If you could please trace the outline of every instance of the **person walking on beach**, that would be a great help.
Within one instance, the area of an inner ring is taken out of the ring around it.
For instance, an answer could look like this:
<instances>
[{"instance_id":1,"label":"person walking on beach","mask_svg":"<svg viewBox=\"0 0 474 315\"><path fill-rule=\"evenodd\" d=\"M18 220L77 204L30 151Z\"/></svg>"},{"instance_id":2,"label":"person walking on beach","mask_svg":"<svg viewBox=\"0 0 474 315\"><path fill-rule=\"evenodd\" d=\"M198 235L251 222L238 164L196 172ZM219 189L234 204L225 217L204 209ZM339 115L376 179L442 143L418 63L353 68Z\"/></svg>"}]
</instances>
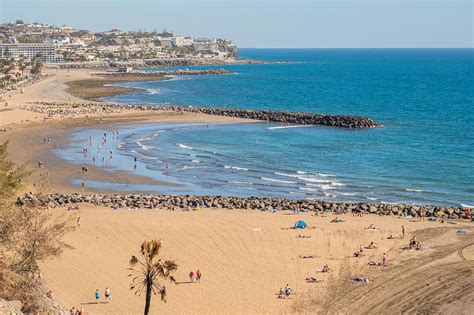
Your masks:
<instances>
[{"instance_id":1,"label":"person walking on beach","mask_svg":"<svg viewBox=\"0 0 474 315\"><path fill-rule=\"evenodd\" d=\"M193 271L192 270L189 274L190 282L194 282L194 277L195 275Z\"/></svg>"},{"instance_id":2,"label":"person walking on beach","mask_svg":"<svg viewBox=\"0 0 474 315\"><path fill-rule=\"evenodd\" d=\"M107 286L104 293L106 301L108 304L111 300L111 295L110 290Z\"/></svg>"},{"instance_id":3,"label":"person walking on beach","mask_svg":"<svg viewBox=\"0 0 474 315\"><path fill-rule=\"evenodd\" d=\"M405 229L403 224L402 226L402 238L406 237L405 236Z\"/></svg>"},{"instance_id":4,"label":"person walking on beach","mask_svg":"<svg viewBox=\"0 0 474 315\"><path fill-rule=\"evenodd\" d=\"M97 288L96 290L95 293L96 304L100 303L99 302L100 296L100 292Z\"/></svg>"},{"instance_id":5,"label":"person walking on beach","mask_svg":"<svg viewBox=\"0 0 474 315\"><path fill-rule=\"evenodd\" d=\"M425 221L425 217L426 215L424 210L420 210L420 219L419 217L420 222L423 221Z\"/></svg>"},{"instance_id":6,"label":"person walking on beach","mask_svg":"<svg viewBox=\"0 0 474 315\"><path fill-rule=\"evenodd\" d=\"M386 253L383 253L383 259L382 263L383 267L387 267L388 266L388 262L387 258Z\"/></svg>"},{"instance_id":7,"label":"person walking on beach","mask_svg":"<svg viewBox=\"0 0 474 315\"><path fill-rule=\"evenodd\" d=\"M202 276L200 271L199 268L196 272L196 282L199 282L200 283L201 276Z\"/></svg>"}]
</instances>

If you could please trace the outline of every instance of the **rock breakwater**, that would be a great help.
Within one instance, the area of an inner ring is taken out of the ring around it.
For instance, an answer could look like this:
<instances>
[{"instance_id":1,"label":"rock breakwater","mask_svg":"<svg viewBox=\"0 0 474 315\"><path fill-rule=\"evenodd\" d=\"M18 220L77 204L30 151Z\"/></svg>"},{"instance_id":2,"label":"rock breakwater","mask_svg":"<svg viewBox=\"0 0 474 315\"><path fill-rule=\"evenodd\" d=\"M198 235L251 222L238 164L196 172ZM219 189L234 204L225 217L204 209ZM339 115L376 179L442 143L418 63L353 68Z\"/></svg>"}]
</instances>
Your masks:
<instances>
[{"instance_id":1,"label":"rock breakwater","mask_svg":"<svg viewBox=\"0 0 474 315\"><path fill-rule=\"evenodd\" d=\"M266 211L280 211L284 210L322 212L330 212L338 214L351 213L366 213L370 214L419 217L421 215L428 217L443 217L453 219L465 218L465 211L461 208L426 205L394 204L381 203L377 204L331 202L320 200L292 200L284 198L233 197L215 196L167 195L139 194L53 194L42 196L31 194L26 194L17 198L17 205L30 204L52 208L64 206L70 206L83 203L112 208L143 209L190 210L197 207L202 208L227 209L231 210L236 209Z\"/></svg>"},{"instance_id":2,"label":"rock breakwater","mask_svg":"<svg viewBox=\"0 0 474 315\"><path fill-rule=\"evenodd\" d=\"M231 59L209 58L161 58L159 59L155 59L135 60L119 62L96 61L88 62L81 62L67 63L56 65L54 66L63 69L106 69L122 67L145 68L155 68L176 67L208 65L218 65L241 64L266 64L270 62L254 60L239 60Z\"/></svg>"},{"instance_id":3,"label":"rock breakwater","mask_svg":"<svg viewBox=\"0 0 474 315\"><path fill-rule=\"evenodd\" d=\"M179 76L192 75L216 75L231 74L233 73L222 68L218 68L216 69L197 70L189 69L168 70L154 71L135 71L127 73L115 72L109 72L94 74L100 76L107 78L111 76L115 77L118 76L125 78L128 76L134 77L135 80L137 76L149 77L152 76L176 76L181 75Z\"/></svg>"},{"instance_id":4,"label":"rock breakwater","mask_svg":"<svg viewBox=\"0 0 474 315\"><path fill-rule=\"evenodd\" d=\"M65 103L37 102L35 106L29 105L21 108L36 112L47 113L51 116L60 115L64 117L65 113L73 115L100 113L113 113L122 110L153 111L167 111L178 112L201 113L211 115L222 116L263 121L268 122L275 122L287 124L306 125L319 125L335 127L352 128L373 128L381 126L369 117L363 116L340 115L324 114L318 114L298 112L286 112L263 110L231 109L225 108L191 107L193 106L163 106L136 104L92 103L78 103L80 104Z\"/></svg>"},{"instance_id":5,"label":"rock breakwater","mask_svg":"<svg viewBox=\"0 0 474 315\"><path fill-rule=\"evenodd\" d=\"M190 108L188 107L180 110L195 112L199 112L212 115L224 116L264 121L269 122L276 122L288 124L305 125L321 125L337 127L352 128L374 128L380 126L375 121L365 116L338 115L305 113L301 112L289 112L262 110L231 109L217 108L205 108L201 107L195 108Z\"/></svg>"}]
</instances>

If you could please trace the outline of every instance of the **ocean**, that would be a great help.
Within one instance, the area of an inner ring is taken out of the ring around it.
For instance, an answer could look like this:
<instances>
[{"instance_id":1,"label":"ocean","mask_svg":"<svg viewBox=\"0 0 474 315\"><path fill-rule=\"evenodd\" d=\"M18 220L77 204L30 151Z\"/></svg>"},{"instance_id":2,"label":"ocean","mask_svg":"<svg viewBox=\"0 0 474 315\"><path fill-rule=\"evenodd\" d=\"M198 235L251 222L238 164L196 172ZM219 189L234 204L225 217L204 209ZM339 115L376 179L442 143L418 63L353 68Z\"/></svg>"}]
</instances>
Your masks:
<instances>
[{"instance_id":1,"label":"ocean","mask_svg":"<svg viewBox=\"0 0 474 315\"><path fill-rule=\"evenodd\" d=\"M62 157L76 163L90 163L93 156L100 167L124 170L177 184L170 187L131 185L86 181L86 187L161 193L275 197L363 202L411 203L462 206L474 205L474 109L474 49L240 49L241 58L271 61L271 64L231 65L222 67L235 73L231 75L178 77L168 81L121 83L144 90L106 99L113 102L260 109L340 114L365 115L382 124L382 128L355 130L316 126L290 126L272 123L194 124L141 124L119 127L119 139L112 139L111 129L75 130L70 146L57 152ZM102 146L103 166L96 147L105 132L109 142ZM82 154L83 147L89 144L90 134L95 142L85 162ZM113 159L109 158L108 148L113 148ZM136 169L132 160L137 157ZM75 184L85 180L76 178ZM220 66L191 68L216 68Z\"/></svg>"}]
</instances>

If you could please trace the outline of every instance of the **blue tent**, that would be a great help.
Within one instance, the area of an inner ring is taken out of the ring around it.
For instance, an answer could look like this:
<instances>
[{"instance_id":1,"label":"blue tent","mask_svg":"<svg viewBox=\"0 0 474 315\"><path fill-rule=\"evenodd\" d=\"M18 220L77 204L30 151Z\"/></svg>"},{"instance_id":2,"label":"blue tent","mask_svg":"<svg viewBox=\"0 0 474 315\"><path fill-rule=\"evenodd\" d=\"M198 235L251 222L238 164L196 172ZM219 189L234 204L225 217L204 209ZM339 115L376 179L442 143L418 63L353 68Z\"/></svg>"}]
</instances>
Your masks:
<instances>
[{"instance_id":1,"label":"blue tent","mask_svg":"<svg viewBox=\"0 0 474 315\"><path fill-rule=\"evenodd\" d=\"M303 229L308 227L306 223L305 222L300 220L301 221L298 221L295 223L293 228L296 229Z\"/></svg>"}]
</instances>

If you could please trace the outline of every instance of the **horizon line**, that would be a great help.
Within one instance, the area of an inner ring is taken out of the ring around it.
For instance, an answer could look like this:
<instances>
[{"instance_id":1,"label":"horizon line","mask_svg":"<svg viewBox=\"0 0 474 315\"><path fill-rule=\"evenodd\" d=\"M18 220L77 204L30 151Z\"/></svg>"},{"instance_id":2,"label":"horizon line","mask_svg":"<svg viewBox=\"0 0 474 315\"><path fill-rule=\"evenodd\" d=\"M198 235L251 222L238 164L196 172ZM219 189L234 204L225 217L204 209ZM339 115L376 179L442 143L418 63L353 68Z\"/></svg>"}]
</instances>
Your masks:
<instances>
[{"instance_id":1,"label":"horizon line","mask_svg":"<svg viewBox=\"0 0 474 315\"><path fill-rule=\"evenodd\" d=\"M462 47L239 47L237 46L238 49L256 49L254 50L263 49L329 49L382 49L474 49L474 46L468 47L470 46Z\"/></svg>"}]
</instances>

